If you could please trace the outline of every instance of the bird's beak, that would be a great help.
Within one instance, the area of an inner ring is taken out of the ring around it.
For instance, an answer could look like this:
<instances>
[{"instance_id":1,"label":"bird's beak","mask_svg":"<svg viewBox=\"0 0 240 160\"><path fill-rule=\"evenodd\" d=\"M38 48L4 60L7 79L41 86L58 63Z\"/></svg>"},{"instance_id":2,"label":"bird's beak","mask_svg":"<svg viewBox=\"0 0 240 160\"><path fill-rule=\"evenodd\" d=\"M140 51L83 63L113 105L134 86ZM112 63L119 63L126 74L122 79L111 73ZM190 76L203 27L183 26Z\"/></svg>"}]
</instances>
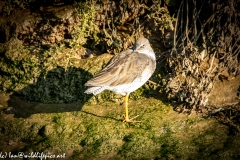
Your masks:
<instances>
[{"instance_id":1,"label":"bird's beak","mask_svg":"<svg viewBox=\"0 0 240 160\"><path fill-rule=\"evenodd\" d=\"M134 45L132 49L134 50L132 51L136 51L137 47L136 49L136 45Z\"/></svg>"}]
</instances>

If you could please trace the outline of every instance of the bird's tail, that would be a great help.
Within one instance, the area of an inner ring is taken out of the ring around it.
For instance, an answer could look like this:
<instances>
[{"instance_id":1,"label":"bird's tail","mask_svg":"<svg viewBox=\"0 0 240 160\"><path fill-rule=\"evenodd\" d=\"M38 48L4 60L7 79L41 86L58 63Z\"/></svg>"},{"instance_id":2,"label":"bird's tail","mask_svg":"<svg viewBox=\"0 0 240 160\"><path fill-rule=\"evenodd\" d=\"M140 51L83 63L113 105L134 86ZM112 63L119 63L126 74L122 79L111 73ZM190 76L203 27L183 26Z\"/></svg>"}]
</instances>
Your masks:
<instances>
[{"instance_id":1,"label":"bird's tail","mask_svg":"<svg viewBox=\"0 0 240 160\"><path fill-rule=\"evenodd\" d=\"M105 90L105 87L90 87L83 93L89 94L94 93L92 94L96 95L100 93Z\"/></svg>"}]
</instances>

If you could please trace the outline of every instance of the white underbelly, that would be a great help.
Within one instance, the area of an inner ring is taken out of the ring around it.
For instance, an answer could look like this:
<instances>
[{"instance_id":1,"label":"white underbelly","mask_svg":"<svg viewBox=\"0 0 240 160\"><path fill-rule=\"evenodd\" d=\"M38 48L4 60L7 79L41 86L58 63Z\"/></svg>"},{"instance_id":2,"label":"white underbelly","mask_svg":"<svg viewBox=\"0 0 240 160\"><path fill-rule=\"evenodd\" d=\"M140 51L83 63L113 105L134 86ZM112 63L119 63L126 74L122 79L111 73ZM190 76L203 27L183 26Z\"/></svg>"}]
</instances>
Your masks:
<instances>
[{"instance_id":1,"label":"white underbelly","mask_svg":"<svg viewBox=\"0 0 240 160\"><path fill-rule=\"evenodd\" d=\"M106 89L117 93L123 95L127 95L125 94L130 93L136 90L142 86L142 85L146 83L146 81L150 78L152 74L148 72L144 72L141 77L135 79L132 83L128 84L119 85L115 87L107 88Z\"/></svg>"}]
</instances>

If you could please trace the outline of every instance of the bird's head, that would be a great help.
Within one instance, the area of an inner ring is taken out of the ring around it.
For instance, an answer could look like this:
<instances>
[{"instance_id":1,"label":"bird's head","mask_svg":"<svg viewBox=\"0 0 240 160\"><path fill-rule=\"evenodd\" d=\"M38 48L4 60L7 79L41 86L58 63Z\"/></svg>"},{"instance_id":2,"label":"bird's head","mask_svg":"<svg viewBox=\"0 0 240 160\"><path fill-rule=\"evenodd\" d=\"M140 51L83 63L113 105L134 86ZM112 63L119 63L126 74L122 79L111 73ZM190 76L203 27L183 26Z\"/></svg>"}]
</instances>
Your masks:
<instances>
[{"instance_id":1,"label":"bird's head","mask_svg":"<svg viewBox=\"0 0 240 160\"><path fill-rule=\"evenodd\" d=\"M134 52L136 52L151 56L151 57L155 57L154 51L152 49L148 39L144 38L139 38L135 43L133 49Z\"/></svg>"},{"instance_id":2,"label":"bird's head","mask_svg":"<svg viewBox=\"0 0 240 160\"><path fill-rule=\"evenodd\" d=\"M147 50L145 49L151 48L150 44L148 40L149 39L143 38L139 38L135 43L133 49L135 51L141 52L143 50Z\"/></svg>"}]
</instances>

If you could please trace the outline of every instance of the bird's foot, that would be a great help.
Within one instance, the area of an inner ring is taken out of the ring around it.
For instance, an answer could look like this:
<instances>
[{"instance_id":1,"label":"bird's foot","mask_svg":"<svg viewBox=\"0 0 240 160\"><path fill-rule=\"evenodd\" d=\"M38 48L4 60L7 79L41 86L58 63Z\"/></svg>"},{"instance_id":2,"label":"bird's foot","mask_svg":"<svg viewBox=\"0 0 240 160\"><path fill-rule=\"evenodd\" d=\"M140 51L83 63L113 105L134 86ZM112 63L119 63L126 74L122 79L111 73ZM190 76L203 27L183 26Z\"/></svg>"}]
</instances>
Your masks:
<instances>
[{"instance_id":1,"label":"bird's foot","mask_svg":"<svg viewBox=\"0 0 240 160\"><path fill-rule=\"evenodd\" d=\"M140 122L142 121L135 120L133 120L139 116L139 115L136 116L130 119L125 117L124 115L124 119L123 122Z\"/></svg>"}]
</instances>

